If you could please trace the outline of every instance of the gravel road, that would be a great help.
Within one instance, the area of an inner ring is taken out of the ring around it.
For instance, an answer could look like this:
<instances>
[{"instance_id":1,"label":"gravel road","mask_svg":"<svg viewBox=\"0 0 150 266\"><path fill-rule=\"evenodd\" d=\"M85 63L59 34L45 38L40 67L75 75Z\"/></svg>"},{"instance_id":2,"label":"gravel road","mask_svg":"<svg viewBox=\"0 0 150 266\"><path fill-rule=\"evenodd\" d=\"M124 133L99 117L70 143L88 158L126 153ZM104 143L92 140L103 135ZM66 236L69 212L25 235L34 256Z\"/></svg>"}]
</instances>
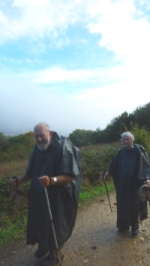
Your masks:
<instances>
[{"instance_id":1,"label":"gravel road","mask_svg":"<svg viewBox=\"0 0 150 266\"><path fill-rule=\"evenodd\" d=\"M115 194L113 191L110 196L113 212L111 212L106 195L98 198L94 201L90 203L86 203L84 206L79 208L76 224L72 236L65 245L65 257L61 264L64 266L139 266L137 265L146 266L150 266L150 218L144 221L140 227L140 232L138 236L134 238L130 237L130 232L122 233L118 233L116 226L116 213ZM10 245L0 250L0 266L39 266L40 260L35 259L33 254L37 246L26 246L24 240Z\"/></svg>"}]
</instances>

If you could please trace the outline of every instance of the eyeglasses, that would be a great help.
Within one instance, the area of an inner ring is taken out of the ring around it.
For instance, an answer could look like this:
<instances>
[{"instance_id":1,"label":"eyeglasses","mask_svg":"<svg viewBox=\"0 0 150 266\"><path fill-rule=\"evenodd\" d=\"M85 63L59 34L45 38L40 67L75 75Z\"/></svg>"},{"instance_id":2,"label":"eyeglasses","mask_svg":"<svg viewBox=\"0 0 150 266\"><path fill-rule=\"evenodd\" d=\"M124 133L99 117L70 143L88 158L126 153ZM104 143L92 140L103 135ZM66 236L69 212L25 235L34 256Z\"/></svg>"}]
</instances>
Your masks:
<instances>
[{"instance_id":1,"label":"eyeglasses","mask_svg":"<svg viewBox=\"0 0 150 266\"><path fill-rule=\"evenodd\" d=\"M126 138L122 139L122 142L128 142L133 141L129 138Z\"/></svg>"}]
</instances>

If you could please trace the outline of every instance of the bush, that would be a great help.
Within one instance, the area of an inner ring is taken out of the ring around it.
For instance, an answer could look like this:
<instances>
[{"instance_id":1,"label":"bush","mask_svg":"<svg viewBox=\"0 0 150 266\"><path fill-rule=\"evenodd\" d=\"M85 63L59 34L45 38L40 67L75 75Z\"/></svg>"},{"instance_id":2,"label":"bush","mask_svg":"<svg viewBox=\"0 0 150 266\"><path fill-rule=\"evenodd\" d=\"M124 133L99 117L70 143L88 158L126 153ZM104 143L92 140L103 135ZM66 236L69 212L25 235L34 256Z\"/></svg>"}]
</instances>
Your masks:
<instances>
[{"instance_id":1,"label":"bush","mask_svg":"<svg viewBox=\"0 0 150 266\"><path fill-rule=\"evenodd\" d=\"M102 173L106 171L109 165L109 164L113 157L117 152L121 145L119 143L117 144L112 145L108 145L101 147L100 147L97 149L91 146L91 148L82 150L82 178L84 179L88 178L88 180L92 183L96 183L100 178Z\"/></svg>"},{"instance_id":2,"label":"bush","mask_svg":"<svg viewBox=\"0 0 150 266\"><path fill-rule=\"evenodd\" d=\"M0 211L1 215L2 213L6 215L10 215L10 214L18 212L16 207L10 200L10 183L9 179L5 177L1 177L0 180ZM24 195L23 206L26 210L28 202L28 193L29 183L26 183L22 185L24 191Z\"/></svg>"},{"instance_id":3,"label":"bush","mask_svg":"<svg viewBox=\"0 0 150 266\"><path fill-rule=\"evenodd\" d=\"M148 154L150 155L150 132L145 129L145 127L139 128L139 126L138 125L134 125L134 127L132 124L132 128L131 131L135 138L135 141L134 142L143 146Z\"/></svg>"}]
</instances>

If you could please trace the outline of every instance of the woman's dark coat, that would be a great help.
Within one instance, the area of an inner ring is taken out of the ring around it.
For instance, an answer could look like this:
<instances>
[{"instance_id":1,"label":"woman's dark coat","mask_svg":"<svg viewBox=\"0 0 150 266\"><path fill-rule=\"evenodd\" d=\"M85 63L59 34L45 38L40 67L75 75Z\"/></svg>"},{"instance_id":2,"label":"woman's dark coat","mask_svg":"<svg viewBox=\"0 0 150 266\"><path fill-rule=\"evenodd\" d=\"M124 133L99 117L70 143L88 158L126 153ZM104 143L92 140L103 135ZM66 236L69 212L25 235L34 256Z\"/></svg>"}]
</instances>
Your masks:
<instances>
[{"instance_id":1,"label":"woman's dark coat","mask_svg":"<svg viewBox=\"0 0 150 266\"><path fill-rule=\"evenodd\" d=\"M117 202L117 227L124 229L129 229L129 226L135 223L139 214L140 216L140 220L147 219L147 204L141 202L138 196L138 191L140 187L146 179L150 179L150 165L148 161L148 157L147 154L142 146L135 144L132 148L128 149L123 148L119 150L117 154L113 159L110 165L108 170L111 174L113 178L116 190Z\"/></svg>"}]
</instances>

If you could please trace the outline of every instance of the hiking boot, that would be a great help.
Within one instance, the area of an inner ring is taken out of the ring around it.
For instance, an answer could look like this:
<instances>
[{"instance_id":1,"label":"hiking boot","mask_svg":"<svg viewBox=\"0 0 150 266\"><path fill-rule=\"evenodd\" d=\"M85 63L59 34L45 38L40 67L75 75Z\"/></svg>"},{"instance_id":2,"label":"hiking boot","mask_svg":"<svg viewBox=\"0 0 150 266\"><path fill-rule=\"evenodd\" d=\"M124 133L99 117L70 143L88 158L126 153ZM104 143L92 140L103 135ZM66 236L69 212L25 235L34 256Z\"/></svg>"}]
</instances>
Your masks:
<instances>
[{"instance_id":1,"label":"hiking boot","mask_svg":"<svg viewBox=\"0 0 150 266\"><path fill-rule=\"evenodd\" d=\"M59 259L57 258L52 257L49 253L45 258L43 258L40 264L40 266L53 266L57 264L58 262L59 264ZM61 255L61 259L60 257L61 260L61 262L64 257L64 255Z\"/></svg>"},{"instance_id":2,"label":"hiking boot","mask_svg":"<svg viewBox=\"0 0 150 266\"><path fill-rule=\"evenodd\" d=\"M137 236L139 232L139 226L132 226L131 233L132 236Z\"/></svg>"},{"instance_id":3,"label":"hiking boot","mask_svg":"<svg viewBox=\"0 0 150 266\"><path fill-rule=\"evenodd\" d=\"M44 252L39 248L35 251L34 255L35 257L40 259L40 258L44 257L47 253L48 252Z\"/></svg>"},{"instance_id":4,"label":"hiking boot","mask_svg":"<svg viewBox=\"0 0 150 266\"><path fill-rule=\"evenodd\" d=\"M132 236L137 236L139 232L139 221L137 221L137 222L132 224L131 233Z\"/></svg>"}]
</instances>

